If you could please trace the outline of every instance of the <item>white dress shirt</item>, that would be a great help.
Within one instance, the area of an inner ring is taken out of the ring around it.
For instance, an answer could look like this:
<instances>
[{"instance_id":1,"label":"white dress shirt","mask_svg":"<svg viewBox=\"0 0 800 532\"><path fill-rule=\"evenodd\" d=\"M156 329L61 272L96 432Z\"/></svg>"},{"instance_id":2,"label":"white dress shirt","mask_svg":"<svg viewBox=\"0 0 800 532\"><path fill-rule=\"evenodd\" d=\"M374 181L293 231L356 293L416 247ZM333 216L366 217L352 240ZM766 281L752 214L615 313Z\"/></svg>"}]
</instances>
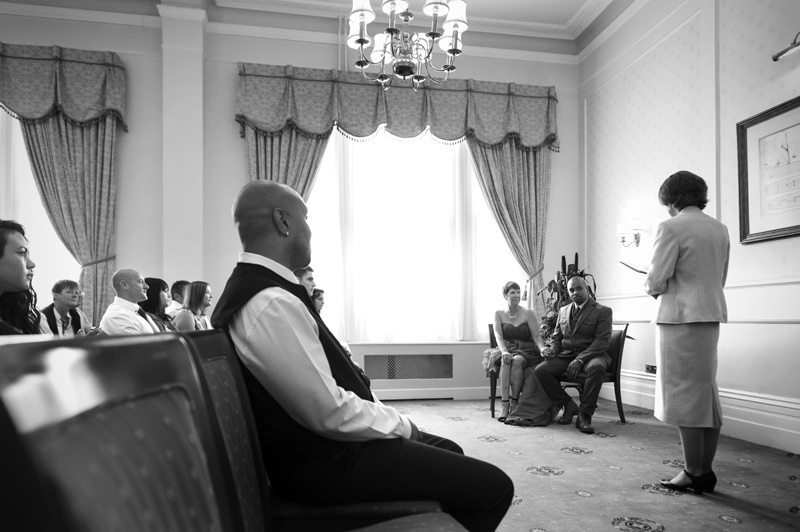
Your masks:
<instances>
[{"instance_id":1,"label":"white dress shirt","mask_svg":"<svg viewBox=\"0 0 800 532\"><path fill-rule=\"evenodd\" d=\"M149 319L142 318L138 313L139 305L115 296L114 300L105 312L101 321L100 327L106 334L113 335L124 335L153 334L158 331L157 326Z\"/></svg>"},{"instance_id":2,"label":"white dress shirt","mask_svg":"<svg viewBox=\"0 0 800 532\"><path fill-rule=\"evenodd\" d=\"M411 422L393 408L384 405L373 395L373 402L363 400L355 394L338 386L333 376L319 337L318 326L302 301L281 287L270 287L260 292L247 302L231 319L230 333L237 351L247 367L285 411L304 427L321 436L340 441L364 441L387 438L411 437ZM298 282L291 270L263 256L245 252L240 254L240 262L264 266L292 283Z\"/></svg>"},{"instance_id":3,"label":"white dress shirt","mask_svg":"<svg viewBox=\"0 0 800 532\"><path fill-rule=\"evenodd\" d=\"M172 300L165 310L165 314L166 314L172 318L174 318L178 311L183 308L183 304L176 301Z\"/></svg>"},{"instance_id":4,"label":"white dress shirt","mask_svg":"<svg viewBox=\"0 0 800 532\"><path fill-rule=\"evenodd\" d=\"M60 337L74 337L75 335L71 325L71 316L67 312L67 326L66 328L63 326L62 317L54 305L53 309L55 318Z\"/></svg>"}]
</instances>

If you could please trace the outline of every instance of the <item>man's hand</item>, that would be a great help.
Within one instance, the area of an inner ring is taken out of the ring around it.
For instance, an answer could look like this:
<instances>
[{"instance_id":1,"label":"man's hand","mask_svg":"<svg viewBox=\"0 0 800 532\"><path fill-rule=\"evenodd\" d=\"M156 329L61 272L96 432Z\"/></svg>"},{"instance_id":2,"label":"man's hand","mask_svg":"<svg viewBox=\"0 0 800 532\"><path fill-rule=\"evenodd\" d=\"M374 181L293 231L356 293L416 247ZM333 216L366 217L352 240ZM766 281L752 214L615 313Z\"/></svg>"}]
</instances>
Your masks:
<instances>
[{"instance_id":1,"label":"man's hand","mask_svg":"<svg viewBox=\"0 0 800 532\"><path fill-rule=\"evenodd\" d=\"M568 365L567 370L567 374L568 378L573 379L577 376L580 371L582 367L582 363L577 359L575 359Z\"/></svg>"},{"instance_id":2,"label":"man's hand","mask_svg":"<svg viewBox=\"0 0 800 532\"><path fill-rule=\"evenodd\" d=\"M547 347L542 350L541 351L541 356L545 359L550 359L554 357L553 350L549 347Z\"/></svg>"}]
</instances>

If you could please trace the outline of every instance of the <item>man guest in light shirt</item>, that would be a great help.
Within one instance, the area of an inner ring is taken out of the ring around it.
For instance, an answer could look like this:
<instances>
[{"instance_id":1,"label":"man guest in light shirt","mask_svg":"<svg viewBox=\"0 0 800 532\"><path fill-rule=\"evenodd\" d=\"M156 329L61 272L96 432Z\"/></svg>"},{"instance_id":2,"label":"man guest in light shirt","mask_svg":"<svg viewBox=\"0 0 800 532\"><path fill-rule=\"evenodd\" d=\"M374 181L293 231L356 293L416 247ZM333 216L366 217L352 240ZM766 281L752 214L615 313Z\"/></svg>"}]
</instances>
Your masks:
<instances>
[{"instance_id":1,"label":"man guest in light shirt","mask_svg":"<svg viewBox=\"0 0 800 532\"><path fill-rule=\"evenodd\" d=\"M316 312L306 287L299 284L292 271L310 263L311 255L307 208L301 197L288 186L268 181L253 181L244 186L234 203L233 216L244 250L215 308L211 325L228 331L239 355L260 438L261 450L270 479L278 495L294 500L322 504L340 504L377 501L433 500L471 531L495 531L511 503L514 488L511 479L496 466L464 455L462 449L450 440L421 432L409 418L379 401L370 391L368 379L352 362Z\"/></svg>"},{"instance_id":2,"label":"man guest in light shirt","mask_svg":"<svg viewBox=\"0 0 800 532\"><path fill-rule=\"evenodd\" d=\"M130 269L121 269L114 273L112 280L113 288L116 294L113 303L106 309L100 324L101 329L108 335L125 335L152 334L158 331L157 326L149 319L144 311L139 307L138 302L146 300L148 287L143 278L137 271Z\"/></svg>"},{"instance_id":3,"label":"man guest in light shirt","mask_svg":"<svg viewBox=\"0 0 800 532\"><path fill-rule=\"evenodd\" d=\"M184 304L185 289L189 286L190 282L186 280L178 280L173 283L170 290L172 300L165 310L165 313L172 318L174 318L178 311L183 308Z\"/></svg>"}]
</instances>

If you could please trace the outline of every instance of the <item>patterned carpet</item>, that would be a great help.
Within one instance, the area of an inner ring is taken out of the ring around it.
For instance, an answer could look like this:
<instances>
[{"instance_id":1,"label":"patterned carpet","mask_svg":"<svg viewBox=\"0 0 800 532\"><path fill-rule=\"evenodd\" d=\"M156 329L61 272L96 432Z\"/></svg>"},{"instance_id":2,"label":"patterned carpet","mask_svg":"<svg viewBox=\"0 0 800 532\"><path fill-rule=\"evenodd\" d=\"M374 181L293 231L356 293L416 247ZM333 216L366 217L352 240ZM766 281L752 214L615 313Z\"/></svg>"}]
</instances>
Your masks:
<instances>
[{"instance_id":1,"label":"patterned carpet","mask_svg":"<svg viewBox=\"0 0 800 532\"><path fill-rule=\"evenodd\" d=\"M428 400L424 401L390 401L391 405L412 418L422 430L450 438L459 443L468 455L490 461L505 470L515 483L515 498L498 530L506 532L643 531L675 532L680 531L800 531L800 456L725 436L721 438L714 468L719 480L714 493L698 496L690 492L673 492L659 487L659 479L673 477L684 465L677 429L654 418L650 410L625 407L627 424L620 423L615 403L602 400L593 419L596 435L581 434L574 426L522 427L507 426L490 417L487 401Z\"/></svg>"}]
</instances>

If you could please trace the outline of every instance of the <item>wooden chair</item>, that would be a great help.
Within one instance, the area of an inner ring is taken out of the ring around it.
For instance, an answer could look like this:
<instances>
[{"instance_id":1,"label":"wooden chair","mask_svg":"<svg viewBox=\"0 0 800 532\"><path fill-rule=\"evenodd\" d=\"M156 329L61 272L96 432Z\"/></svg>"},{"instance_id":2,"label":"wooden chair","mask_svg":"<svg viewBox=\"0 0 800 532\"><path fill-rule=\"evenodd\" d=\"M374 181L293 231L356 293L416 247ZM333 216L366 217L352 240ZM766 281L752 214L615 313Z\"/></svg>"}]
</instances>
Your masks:
<instances>
[{"instance_id":1,"label":"wooden chair","mask_svg":"<svg viewBox=\"0 0 800 532\"><path fill-rule=\"evenodd\" d=\"M612 333L607 353L611 357L612 362L607 369L603 377L603 382L609 382L614 383L614 389L616 402L619 415L621 422L626 423L621 395L620 377L621 369L621 364L626 336L629 324L615 324ZM575 379L570 379L565 375L559 376L563 388L574 388L578 390L579 398L582 399L583 389L586 377L586 372L580 372Z\"/></svg>"},{"instance_id":2,"label":"wooden chair","mask_svg":"<svg viewBox=\"0 0 800 532\"><path fill-rule=\"evenodd\" d=\"M146 336L74 338L3 346L0 356L0 398L11 422L1 426L0 440L15 442L29 457L29 474L44 484L34 503L40 498L57 508L59 527L46 530L69 530L85 532L160 530L191 532L202 530L234 532L231 503L222 483L222 466L215 458L209 423L198 414L204 401L184 339L174 335L150 335Z\"/></svg>"},{"instance_id":3,"label":"wooden chair","mask_svg":"<svg viewBox=\"0 0 800 532\"><path fill-rule=\"evenodd\" d=\"M239 529L244 532L263 531L318 531L333 532L368 526L365 531L382 530L405 531L438 529L447 530L464 530L451 516L442 512L440 504L432 501L394 501L328 506L313 505L282 500L270 492L268 479L261 454L258 435L238 357L229 336L221 330L188 332L183 334L196 361L203 385L208 397L205 404L212 405L217 423L218 440L223 442L230 468L234 473L236 485L235 489L244 518Z\"/></svg>"},{"instance_id":4,"label":"wooden chair","mask_svg":"<svg viewBox=\"0 0 800 532\"><path fill-rule=\"evenodd\" d=\"M501 360L498 358L494 365L486 370L486 374L490 381L490 407L491 417L495 418L495 404L497 396L497 385L501 363ZM496 348L497 344L493 324L489 323L488 327L489 331L490 347L492 349Z\"/></svg>"}]
</instances>

